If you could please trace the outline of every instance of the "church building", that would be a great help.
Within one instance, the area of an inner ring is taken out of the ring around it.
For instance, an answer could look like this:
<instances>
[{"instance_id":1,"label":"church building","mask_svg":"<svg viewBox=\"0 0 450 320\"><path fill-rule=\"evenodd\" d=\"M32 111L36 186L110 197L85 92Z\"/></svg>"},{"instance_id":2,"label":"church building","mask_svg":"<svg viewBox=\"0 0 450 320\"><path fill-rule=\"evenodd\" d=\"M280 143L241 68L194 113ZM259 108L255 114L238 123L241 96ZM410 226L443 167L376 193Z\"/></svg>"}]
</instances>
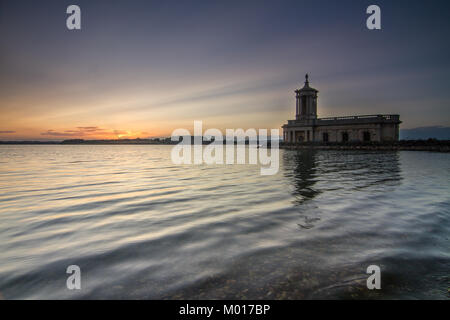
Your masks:
<instances>
[{"instance_id":1,"label":"church building","mask_svg":"<svg viewBox=\"0 0 450 320\"><path fill-rule=\"evenodd\" d=\"M309 86L308 74L303 88L295 91L296 97L296 116L295 120L288 120L288 123L283 126L283 134L284 142L290 143L313 142L327 143L332 142L344 143L349 142L368 142L373 141L377 142L394 141L398 141L399 137L399 126L401 122L399 115L370 115L352 116L321 118L317 118L317 110L318 90Z\"/></svg>"}]
</instances>

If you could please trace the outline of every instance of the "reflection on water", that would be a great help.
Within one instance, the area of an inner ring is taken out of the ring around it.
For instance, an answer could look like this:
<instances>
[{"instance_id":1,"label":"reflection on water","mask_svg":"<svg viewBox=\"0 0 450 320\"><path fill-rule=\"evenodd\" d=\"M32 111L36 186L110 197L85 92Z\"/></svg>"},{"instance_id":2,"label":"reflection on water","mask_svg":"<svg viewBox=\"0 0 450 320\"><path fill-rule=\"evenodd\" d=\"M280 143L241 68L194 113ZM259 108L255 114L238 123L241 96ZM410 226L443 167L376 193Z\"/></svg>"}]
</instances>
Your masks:
<instances>
[{"instance_id":1,"label":"reflection on water","mask_svg":"<svg viewBox=\"0 0 450 320\"><path fill-rule=\"evenodd\" d=\"M285 171L285 175L288 177L293 175L293 184L295 187L294 195L298 204L301 204L305 201L314 198L320 191L315 189L314 185L316 181L317 167L317 152L313 150L304 152L291 154L287 153L284 157L285 167L288 168L292 163L294 168Z\"/></svg>"},{"instance_id":2,"label":"reflection on water","mask_svg":"<svg viewBox=\"0 0 450 320\"><path fill-rule=\"evenodd\" d=\"M393 186L400 184L402 178L400 172L398 153L348 152L339 152L333 151L323 152L313 149L300 152L284 153L284 175L291 180L295 188L292 193L295 198L294 202L299 206L306 206L305 202L314 198L321 193L327 191L340 191L344 194L349 191L351 192L364 188L372 187L381 188ZM301 227L308 229L313 227L313 223L321 219L317 216L318 210L308 209L307 214L303 214L304 223L298 225Z\"/></svg>"},{"instance_id":3,"label":"reflection on water","mask_svg":"<svg viewBox=\"0 0 450 320\"><path fill-rule=\"evenodd\" d=\"M244 165L218 166L174 166L170 160L170 146L0 146L0 293L5 298L60 298L193 299L201 298L262 299L366 298L448 298L450 259L450 169L449 154L410 152L316 151L280 151L280 172L274 176L260 176L258 166ZM382 291L369 291L366 287L366 267L372 264L380 265L382 272ZM82 271L82 291L66 290L66 267L72 264L79 265Z\"/></svg>"}]
</instances>

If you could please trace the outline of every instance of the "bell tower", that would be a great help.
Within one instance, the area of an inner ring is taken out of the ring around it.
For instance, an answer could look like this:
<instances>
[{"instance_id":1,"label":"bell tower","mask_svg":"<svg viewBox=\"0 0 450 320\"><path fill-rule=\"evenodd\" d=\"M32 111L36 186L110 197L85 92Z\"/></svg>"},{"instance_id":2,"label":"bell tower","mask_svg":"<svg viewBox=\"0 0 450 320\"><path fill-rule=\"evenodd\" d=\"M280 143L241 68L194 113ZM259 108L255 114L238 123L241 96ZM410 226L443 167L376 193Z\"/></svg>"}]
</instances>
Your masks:
<instances>
[{"instance_id":1,"label":"bell tower","mask_svg":"<svg viewBox=\"0 0 450 320\"><path fill-rule=\"evenodd\" d=\"M309 77L306 73L305 79L305 83L303 88L295 91L296 95L296 120L310 120L317 119L317 106L318 90L314 89L309 86Z\"/></svg>"}]
</instances>

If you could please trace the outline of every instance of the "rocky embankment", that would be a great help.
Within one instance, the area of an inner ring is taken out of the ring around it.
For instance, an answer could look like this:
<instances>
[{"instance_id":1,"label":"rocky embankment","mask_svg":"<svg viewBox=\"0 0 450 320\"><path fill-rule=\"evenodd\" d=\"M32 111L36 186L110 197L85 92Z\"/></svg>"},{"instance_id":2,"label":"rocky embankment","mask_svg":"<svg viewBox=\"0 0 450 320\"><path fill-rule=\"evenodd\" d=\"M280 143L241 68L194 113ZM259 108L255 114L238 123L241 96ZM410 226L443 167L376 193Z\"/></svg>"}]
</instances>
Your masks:
<instances>
[{"instance_id":1,"label":"rocky embankment","mask_svg":"<svg viewBox=\"0 0 450 320\"><path fill-rule=\"evenodd\" d=\"M404 140L396 142L382 143L373 142L367 143L329 143L325 144L321 143L299 143L295 144L289 143L281 143L279 148L292 149L311 149L309 148L324 150L357 150L380 151L394 151L399 150L418 151L441 152L450 152L450 140L435 140L431 139L429 140L420 140L408 141Z\"/></svg>"}]
</instances>

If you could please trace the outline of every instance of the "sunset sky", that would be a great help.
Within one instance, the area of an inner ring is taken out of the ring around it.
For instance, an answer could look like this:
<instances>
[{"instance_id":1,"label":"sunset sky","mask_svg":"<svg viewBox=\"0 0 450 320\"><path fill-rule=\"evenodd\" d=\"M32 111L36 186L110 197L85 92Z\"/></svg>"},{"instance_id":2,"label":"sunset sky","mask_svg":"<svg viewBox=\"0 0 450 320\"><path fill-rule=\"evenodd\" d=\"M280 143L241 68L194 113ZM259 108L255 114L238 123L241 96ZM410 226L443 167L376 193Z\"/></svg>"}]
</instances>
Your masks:
<instances>
[{"instance_id":1,"label":"sunset sky","mask_svg":"<svg viewBox=\"0 0 450 320\"><path fill-rule=\"evenodd\" d=\"M448 39L450 32L450 3L446 1L300 1L176 1L104 0L0 1L0 140L32 139L37 140L155 137L169 136L175 128L192 128L194 120L202 120L205 128L280 128L295 112L294 90L302 86L306 71L310 74L311 85L319 90L318 112L320 117L364 114L401 114L402 128L441 125L450 127L450 43ZM371 31L366 28L366 8L372 4L380 5L382 12L382 31ZM81 7L82 30L69 31L66 27L66 7L74 3Z\"/></svg>"}]
</instances>

